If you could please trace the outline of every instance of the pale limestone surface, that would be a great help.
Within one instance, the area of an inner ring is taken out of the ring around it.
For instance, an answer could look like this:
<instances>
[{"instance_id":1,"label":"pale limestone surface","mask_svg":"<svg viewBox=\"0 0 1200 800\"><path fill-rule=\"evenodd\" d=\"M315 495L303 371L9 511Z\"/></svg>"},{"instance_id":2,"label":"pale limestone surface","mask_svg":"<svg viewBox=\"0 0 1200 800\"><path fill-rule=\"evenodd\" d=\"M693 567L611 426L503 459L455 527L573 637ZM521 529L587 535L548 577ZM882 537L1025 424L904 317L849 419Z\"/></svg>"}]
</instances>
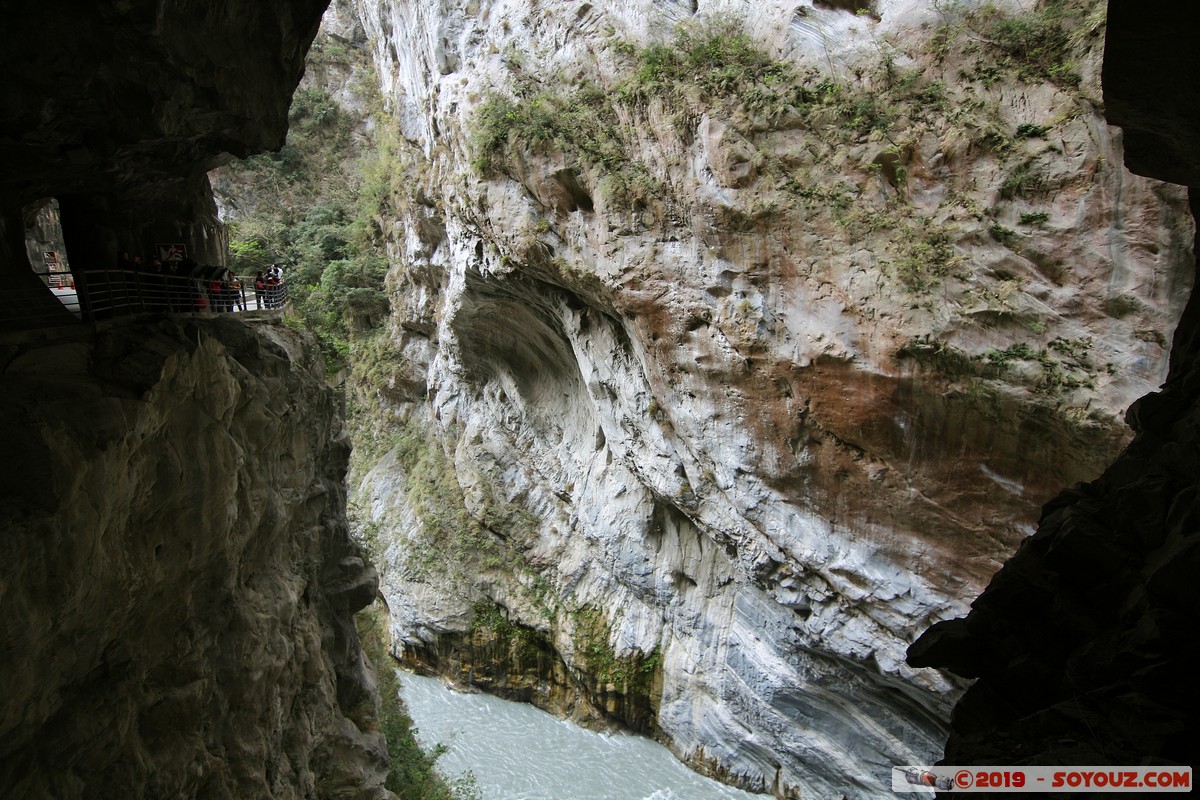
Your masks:
<instances>
[{"instance_id":1,"label":"pale limestone surface","mask_svg":"<svg viewBox=\"0 0 1200 800\"><path fill-rule=\"evenodd\" d=\"M513 621L547 633L568 665L577 660L570 610L589 605L604 609L616 653L662 653L659 734L683 759L781 796L889 797L888 767L937 759L945 718L959 688L941 673L907 667L904 650L930 623L958 615L1037 518L1038 507L1063 485L1095 476L1126 439L1123 408L1163 380L1170 330L1189 289L1191 229L1183 193L1123 171L1119 140L1096 111L1098 53L1082 63L1079 92L1009 80L979 91L994 122L1006 130L1055 120L1050 138L1018 141L1016 163L976 145L965 130L910 122L908 200L913 210L947 226L970 272L915 300L887 272L895 231L848 234L819 210L791 206L739 230L729 220L781 195L758 173L754 154L821 150L816 181L843 182L863 204L892 191L866 167L889 147L877 138L836 145L796 127L742 134L728 120L705 114L684 137L659 103L621 111L638 156L669 190L661 205L639 211L614 204L601 188L603 174L581 167L570 153L524 153L509 174L483 179L470 169L470 121L488 89L508 90L519 72L547 81L611 80L619 67L612 39L665 40L679 21L720 11L737 15L774 55L844 78L892 51L898 64L924 68L920 44L942 16L929 2L879 3L880 22L799 2L533 4L524 0L393 2L358 6L387 100L413 150L420 190L431 202L408 205L392 225L392 337L406 359L377 397L380 436L399 423L434 436L451 462L468 511L481 519L496 502L523 506L538 520L528 531L492 530L491 546L517 551L526 568L513 570L432 542L397 447L362 470L354 488L387 552L381 575L401 651L469 632L479 602L500 605ZM1095 385L1047 397L1036 392L1037 364L1016 362L1003 380L946 375L903 352L933 340L977 360L1020 341L1042 347L1055 338L1090 339ZM1051 187L1035 200L1003 198L1002 185L1024 161ZM1045 211L1047 223L1004 243L988 232L1030 210ZM946 205L954 194L995 212L986 220ZM584 186L594 209L573 205L567 174ZM441 562L432 568L412 554L423 551Z\"/></svg>"}]
</instances>

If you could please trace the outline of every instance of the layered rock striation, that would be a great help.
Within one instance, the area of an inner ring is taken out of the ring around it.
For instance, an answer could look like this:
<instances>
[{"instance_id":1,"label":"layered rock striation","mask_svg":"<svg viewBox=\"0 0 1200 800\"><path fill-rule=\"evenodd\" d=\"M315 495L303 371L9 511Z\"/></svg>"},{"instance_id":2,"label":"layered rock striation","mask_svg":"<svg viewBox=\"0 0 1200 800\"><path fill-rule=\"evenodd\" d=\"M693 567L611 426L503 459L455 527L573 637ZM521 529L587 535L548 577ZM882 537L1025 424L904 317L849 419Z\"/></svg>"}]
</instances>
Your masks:
<instances>
[{"instance_id":1,"label":"layered rock striation","mask_svg":"<svg viewBox=\"0 0 1200 800\"><path fill-rule=\"evenodd\" d=\"M522 2L358 4L391 113L398 174L377 223L391 235L391 321L358 345L362 443L355 482L362 534L377 547L399 652L416 664L589 718L608 717L655 733L694 766L779 796L886 797L889 766L936 759L960 681L905 664L905 651L922 629L959 613L1036 521L1039 506L1065 485L1095 477L1129 439L1121 413L1166 376L1169 333L1190 289L1193 230L1184 193L1122 169L1120 136L1101 117L1098 82L1105 9L1095 2L1056 3L1057 60L1031 62L1003 48L1004 11L880 1L856 15L837 4L586 3L564 12Z\"/></svg>"},{"instance_id":2,"label":"layered rock striation","mask_svg":"<svg viewBox=\"0 0 1200 800\"><path fill-rule=\"evenodd\" d=\"M387 753L375 717L374 683L360 653L352 615L375 598L376 578L346 528L344 475L349 448L314 345L278 323L191 318L127 323L0 341L0 402L4 459L0 466L5 574L0 584L0 680L5 688L0 711L0 788L12 798L384 798Z\"/></svg>"}]
</instances>

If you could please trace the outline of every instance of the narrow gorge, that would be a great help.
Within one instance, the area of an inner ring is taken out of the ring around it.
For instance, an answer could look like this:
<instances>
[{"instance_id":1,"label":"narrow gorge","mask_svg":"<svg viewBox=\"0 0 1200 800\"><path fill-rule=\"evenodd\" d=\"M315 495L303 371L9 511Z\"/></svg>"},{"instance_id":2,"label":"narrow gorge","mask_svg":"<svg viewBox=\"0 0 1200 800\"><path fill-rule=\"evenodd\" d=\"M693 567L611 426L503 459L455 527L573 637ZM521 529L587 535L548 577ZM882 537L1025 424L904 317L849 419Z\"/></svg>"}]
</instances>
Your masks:
<instances>
[{"instance_id":1,"label":"narrow gorge","mask_svg":"<svg viewBox=\"0 0 1200 800\"><path fill-rule=\"evenodd\" d=\"M459 685L531 703L591 727L619 727L655 738L696 771L777 798L888 798L894 764L1191 764L1196 691L1188 675L1195 636L1192 416L1195 144L1193 10L1136 11L1124 0L701 0L437 0L341 0L208 6L133 1L71 17L33 6L14 14L0 59L15 76L0 102L14 134L0 134L0 381L5 447L0 793L15 797L393 798L399 792L383 687L392 664L364 659L354 614L375 603L398 663ZM87 272L156 242L182 242L200 263L230 265L243 276L279 261L294 300L285 313L105 316L89 299ZM85 320L72 319L29 268L26 240L48 198L56 199Z\"/></svg>"}]
</instances>

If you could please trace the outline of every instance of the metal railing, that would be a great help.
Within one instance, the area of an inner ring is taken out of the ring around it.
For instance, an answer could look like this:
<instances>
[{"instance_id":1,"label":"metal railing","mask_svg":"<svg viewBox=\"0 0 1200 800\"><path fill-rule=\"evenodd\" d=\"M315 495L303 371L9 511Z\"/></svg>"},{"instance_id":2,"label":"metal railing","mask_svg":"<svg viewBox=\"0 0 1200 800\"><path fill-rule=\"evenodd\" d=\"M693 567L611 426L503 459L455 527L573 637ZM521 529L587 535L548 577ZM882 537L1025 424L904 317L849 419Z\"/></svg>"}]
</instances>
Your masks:
<instances>
[{"instance_id":1,"label":"metal railing","mask_svg":"<svg viewBox=\"0 0 1200 800\"><path fill-rule=\"evenodd\" d=\"M58 286L48 285L44 290L32 289L4 290L0 302L0 327L11 329L33 328L71 322L64 310L77 319L90 321L143 313L177 314L186 313L233 313L282 309L288 303L288 288L285 282L268 283L258 289L253 276L238 276L232 282L220 279L223 269L212 267L198 267L189 275L113 269L105 270L87 270L64 281L67 276L58 275ZM58 298L61 308L54 305L50 297Z\"/></svg>"}]
</instances>

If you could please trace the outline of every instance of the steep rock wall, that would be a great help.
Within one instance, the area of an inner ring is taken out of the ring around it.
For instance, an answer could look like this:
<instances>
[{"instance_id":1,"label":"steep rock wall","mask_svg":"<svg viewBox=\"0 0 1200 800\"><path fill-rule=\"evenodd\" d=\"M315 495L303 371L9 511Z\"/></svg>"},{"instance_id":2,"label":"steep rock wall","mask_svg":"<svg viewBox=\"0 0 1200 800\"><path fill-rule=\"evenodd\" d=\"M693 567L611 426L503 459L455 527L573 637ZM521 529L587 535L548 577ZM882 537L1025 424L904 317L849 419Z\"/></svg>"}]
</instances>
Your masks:
<instances>
[{"instance_id":1,"label":"steep rock wall","mask_svg":"<svg viewBox=\"0 0 1200 800\"><path fill-rule=\"evenodd\" d=\"M1196 303L1194 294L1174 336L1170 375L1161 390L1138 400L1127 415L1138 435L1098 480L1065 492L1046 505L1038 529L1003 566L964 617L933 626L909 651L912 664L940 667L977 679L955 708L945 759L950 764L1116 764L1196 765L1200 756L1196 743L1200 697L1192 667L1200 653L1194 632L1200 600L1194 577L1200 565L1200 537L1195 520L1200 467L1196 460L1199 372ZM1166 89L1180 75L1196 75L1200 63L1186 33L1200 24L1200 11L1179 5L1150 16L1133 4L1113 1L1104 66L1105 113L1125 130L1130 146L1126 163L1137 172L1191 186L1193 212L1200 211L1195 194L1200 175L1195 146L1197 115L1191 86L1181 94Z\"/></svg>"},{"instance_id":2,"label":"steep rock wall","mask_svg":"<svg viewBox=\"0 0 1200 800\"><path fill-rule=\"evenodd\" d=\"M392 322L364 351L365 446L357 480L364 534L378 545L399 649L412 660L472 680L471 647L494 675L495 636L507 637L514 671L549 672L518 656L547 645L563 663L574 701L545 688L541 702L578 714L642 720L691 764L779 795L884 797L888 766L935 758L957 685L944 674L907 667L903 653L919 631L960 611L1033 524L1040 505L1062 486L1095 476L1125 442L1124 407L1165 377L1168 334L1190 286L1192 228L1183 193L1123 171L1120 141L1097 112L1102 5L1075 3L1072 76L1017 65L978 43L986 19L960 5L956 16L923 3L878 2L862 16L808 3L584 3L567 12L519 2L359 5L407 160L405 180L378 221L393 234ZM784 82L809 87L760 114L750 101L779 91L757 78L718 95L686 75L664 89L631 82L642 45L671 41L674 24L723 12L737 18L751 41L792 66ZM581 136L559 116L595 108L604 125ZM491 143L481 144L481 109L501 109Z\"/></svg>"},{"instance_id":3,"label":"steep rock wall","mask_svg":"<svg viewBox=\"0 0 1200 800\"><path fill-rule=\"evenodd\" d=\"M0 583L0 682L5 688L0 713L0 792L12 798L385 798L386 749L375 722L373 681L363 663L351 615L374 599L377 579L346 531L344 475L348 449L334 397L325 382L315 346L277 323L194 318L118 324L0 341L0 402L4 459L0 463L4 576Z\"/></svg>"}]
</instances>

